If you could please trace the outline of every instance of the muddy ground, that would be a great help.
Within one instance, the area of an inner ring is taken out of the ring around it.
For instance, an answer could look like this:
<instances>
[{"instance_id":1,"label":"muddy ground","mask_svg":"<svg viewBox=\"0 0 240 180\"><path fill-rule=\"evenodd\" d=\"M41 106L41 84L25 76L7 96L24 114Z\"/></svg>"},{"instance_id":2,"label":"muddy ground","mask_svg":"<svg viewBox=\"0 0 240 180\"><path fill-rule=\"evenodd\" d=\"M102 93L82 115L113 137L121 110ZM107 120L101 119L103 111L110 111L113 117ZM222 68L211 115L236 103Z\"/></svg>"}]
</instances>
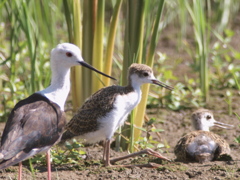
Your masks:
<instances>
[{"instance_id":1,"label":"muddy ground","mask_svg":"<svg viewBox=\"0 0 240 180\"><path fill-rule=\"evenodd\" d=\"M165 144L167 148L162 148L163 152L162 154L172 160L172 162L163 161L147 155L143 157L139 157L121 161L117 164L145 164L154 163L159 164L159 168L141 168L137 167L129 168L105 168L101 163L103 148L99 145L84 147L83 150L87 152L87 158L81 161L79 166L71 165L52 166L52 178L61 180L78 179L135 179L204 179L230 179L228 180L236 179L240 179L240 145L234 142L234 138L240 134L239 121L235 116L230 116L229 117L225 101L219 96L213 96L215 104L209 105L208 108L213 110L216 119L220 121L236 125L232 130L225 130L214 128L211 130L220 135L230 144L233 161L217 161L200 164L198 163L183 163L174 161L175 157L173 149L179 138L186 133L192 130L190 123L190 117L192 110L173 111L164 109L154 109L148 110L149 117L156 117L160 121L154 125L158 128L164 129L164 132L160 132L161 138L161 142ZM18 166L13 166L0 172L0 179L17 179L17 174ZM36 170L35 177L37 179L47 179L46 166L40 165L33 165ZM23 171L23 179L34 179L29 168L26 164ZM234 104L234 112L238 112L240 114L239 104L240 100L237 95ZM110 156L115 157L127 154L127 152L115 152L113 149ZM153 134L155 141L159 138ZM1 131L5 125L1 124Z\"/></svg>"},{"instance_id":2,"label":"muddy ground","mask_svg":"<svg viewBox=\"0 0 240 180\"><path fill-rule=\"evenodd\" d=\"M79 166L70 165L52 166L52 179L64 180L79 179L91 180L96 179L100 180L105 179L180 179L190 179L205 180L214 179L218 180L227 179L240 179L240 145L235 142L233 139L240 135L240 122L235 115L228 115L228 106L225 100L225 95L226 89L221 90L211 90L211 96L210 101L205 108L212 110L216 120L235 125L234 129L228 130L213 128L212 131L218 134L230 144L233 161L217 161L200 164L198 163L183 163L174 161L175 157L173 149L180 137L192 130L190 120L190 116L194 109L186 109L178 111L173 111L166 108L160 108L148 109L147 113L149 117L155 117L157 120L156 127L164 130L165 131L160 133L162 139L160 139L154 134L152 134L155 140L158 140L166 145L161 150L163 155L171 159L173 162L168 162L159 160L150 156L139 157L119 162L119 164L135 164L155 163L159 164L159 168L141 168L137 167L129 168L105 168L101 163L103 148L99 145L85 147L83 150L87 152L87 159L81 161ZM173 74L178 77L184 77L186 74L192 77L196 76L196 75L189 66L192 62L191 58L185 53L177 53L176 48L176 42L173 35L169 31L165 30L168 34L163 35L160 41L161 43L157 49L163 53L166 53L169 58L173 60L178 59L183 59L182 63L175 67ZM25 165L23 172L23 179L29 180L32 179L47 179L46 166L40 165L33 165L36 170L35 177L30 172L29 167ZM0 172L0 179L17 179L17 166L12 166ZM235 91L233 93L233 112L240 114L240 99L239 92ZM116 152L112 149L111 156L114 157L120 156L128 152ZM2 132L5 124L1 122L0 127L0 132ZM237 41L232 44L238 46ZM172 82L173 86L176 82Z\"/></svg>"}]
</instances>

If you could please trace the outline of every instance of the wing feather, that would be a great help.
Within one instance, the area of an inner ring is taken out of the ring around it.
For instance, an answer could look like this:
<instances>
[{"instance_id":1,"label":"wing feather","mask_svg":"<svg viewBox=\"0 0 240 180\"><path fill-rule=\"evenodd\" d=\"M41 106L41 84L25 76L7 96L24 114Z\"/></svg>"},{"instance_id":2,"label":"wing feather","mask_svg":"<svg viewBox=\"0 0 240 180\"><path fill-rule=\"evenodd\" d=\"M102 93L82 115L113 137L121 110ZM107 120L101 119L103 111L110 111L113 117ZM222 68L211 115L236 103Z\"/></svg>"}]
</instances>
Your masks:
<instances>
[{"instance_id":1,"label":"wing feather","mask_svg":"<svg viewBox=\"0 0 240 180\"><path fill-rule=\"evenodd\" d=\"M10 161L15 164L29 157L34 155L38 152L47 147L50 147L56 143L60 138L64 128L66 121L65 117L65 113L61 111L58 105L50 101L45 97L36 93L32 95L16 104L16 105L12 111L7 122L2 136L0 152L3 156L3 160L0 164L0 169L6 166ZM35 154L31 152L34 149L38 149ZM22 153L26 155L18 155ZM15 159L15 161L12 160Z\"/></svg>"}]
</instances>

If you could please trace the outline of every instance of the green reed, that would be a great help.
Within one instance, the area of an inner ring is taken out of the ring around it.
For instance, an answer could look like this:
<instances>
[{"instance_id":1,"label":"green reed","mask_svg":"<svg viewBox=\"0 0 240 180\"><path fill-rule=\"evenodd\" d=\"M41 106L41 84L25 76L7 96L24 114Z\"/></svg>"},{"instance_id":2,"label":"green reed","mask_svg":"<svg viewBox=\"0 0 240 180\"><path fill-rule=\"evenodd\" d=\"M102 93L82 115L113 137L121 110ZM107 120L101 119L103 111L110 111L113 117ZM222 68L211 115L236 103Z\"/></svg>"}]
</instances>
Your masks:
<instances>
[{"instance_id":1,"label":"green reed","mask_svg":"<svg viewBox=\"0 0 240 180\"><path fill-rule=\"evenodd\" d=\"M208 46L210 38L209 35L209 22L208 22L206 17L207 15L205 9L207 7L205 1L204 2L200 0L194 0L192 4L188 3L188 1L185 1L185 4L191 17L193 22L194 34L196 42L196 63L197 63L199 67L200 81L200 86L204 97L206 101L208 100L209 96L209 90L208 63Z\"/></svg>"},{"instance_id":2,"label":"green reed","mask_svg":"<svg viewBox=\"0 0 240 180\"><path fill-rule=\"evenodd\" d=\"M50 50L57 44L60 30L55 30L58 23L63 20L64 16L59 16L60 9L56 8L62 6L61 2L54 3L51 1L46 0L38 1L13 0L11 1L1 1L0 6L1 15L0 20L1 24L5 29L0 37L2 42L1 48L4 48L4 56L0 62L0 71L4 73L7 78L1 81L1 92L3 92L3 96L1 96L2 103L4 104L3 108L6 115L15 104L21 99L26 98L29 94L47 87L50 83L51 74L49 60Z\"/></svg>"},{"instance_id":3,"label":"green reed","mask_svg":"<svg viewBox=\"0 0 240 180\"><path fill-rule=\"evenodd\" d=\"M116 1L115 7L113 10L112 19L110 25L110 27L107 32L108 36L108 43L106 47L104 45L105 34L105 30L106 22L104 21L105 15L105 6L106 2L103 0L97 1L93 1L83 0L83 2L77 1L70 2L64 0L65 17L68 21L68 31L70 43L71 42L78 45L82 50L82 54L84 59L90 64L101 71L107 72L110 74L112 71L112 67L111 63L113 54L114 47L114 43L118 18L122 0ZM72 73L72 98L74 109L75 110L93 93L105 86L110 84L110 80L104 80L108 78L100 76L96 73L92 74L93 73L86 69L78 69L81 67L74 67Z\"/></svg>"}]
</instances>

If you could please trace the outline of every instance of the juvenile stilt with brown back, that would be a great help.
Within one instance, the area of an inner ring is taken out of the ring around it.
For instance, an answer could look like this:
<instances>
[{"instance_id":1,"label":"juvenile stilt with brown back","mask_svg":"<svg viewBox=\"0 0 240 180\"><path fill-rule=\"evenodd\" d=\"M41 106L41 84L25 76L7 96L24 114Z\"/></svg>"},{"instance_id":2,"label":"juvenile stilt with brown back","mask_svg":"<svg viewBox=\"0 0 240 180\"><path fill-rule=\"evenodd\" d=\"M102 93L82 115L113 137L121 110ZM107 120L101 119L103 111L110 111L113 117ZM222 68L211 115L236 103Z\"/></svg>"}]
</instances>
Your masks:
<instances>
[{"instance_id":1,"label":"juvenile stilt with brown back","mask_svg":"<svg viewBox=\"0 0 240 180\"><path fill-rule=\"evenodd\" d=\"M128 86L116 86L116 85L103 88L98 91L86 100L82 106L66 126L66 132L62 135L62 140L66 140L71 138L75 136L79 136L84 139L85 139L87 143L94 143L102 141L105 141L104 146L104 156L105 166L111 166L114 162L130 157L145 153L149 154L165 160L169 160L159 153L149 149L123 157L117 158L110 161L110 141L115 132L125 121L130 112L137 106L141 99L141 84L148 83L158 85L168 89L172 91L173 88L163 83L156 79L151 68L149 66L142 64L132 64L129 69L128 78Z\"/></svg>"}]
</instances>

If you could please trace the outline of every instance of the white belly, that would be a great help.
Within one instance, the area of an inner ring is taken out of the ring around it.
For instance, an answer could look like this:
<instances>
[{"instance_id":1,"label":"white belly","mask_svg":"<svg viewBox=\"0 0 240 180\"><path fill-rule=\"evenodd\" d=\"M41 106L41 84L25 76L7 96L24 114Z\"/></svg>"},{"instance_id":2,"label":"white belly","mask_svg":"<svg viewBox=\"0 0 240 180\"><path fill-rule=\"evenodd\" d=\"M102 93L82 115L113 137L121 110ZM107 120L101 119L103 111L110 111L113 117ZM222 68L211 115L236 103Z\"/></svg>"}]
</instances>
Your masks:
<instances>
[{"instance_id":1,"label":"white belly","mask_svg":"<svg viewBox=\"0 0 240 180\"><path fill-rule=\"evenodd\" d=\"M121 126L122 126L127 117L132 110L137 106L141 99L141 91L139 92L133 92L126 95L120 95L116 97L116 101L114 103L114 109L110 112L104 117L99 118L98 121L100 125L99 129L97 131L85 134L86 135L82 137L87 140L88 143L93 143L98 142L102 140L108 139L110 140L116 130Z\"/></svg>"}]
</instances>

